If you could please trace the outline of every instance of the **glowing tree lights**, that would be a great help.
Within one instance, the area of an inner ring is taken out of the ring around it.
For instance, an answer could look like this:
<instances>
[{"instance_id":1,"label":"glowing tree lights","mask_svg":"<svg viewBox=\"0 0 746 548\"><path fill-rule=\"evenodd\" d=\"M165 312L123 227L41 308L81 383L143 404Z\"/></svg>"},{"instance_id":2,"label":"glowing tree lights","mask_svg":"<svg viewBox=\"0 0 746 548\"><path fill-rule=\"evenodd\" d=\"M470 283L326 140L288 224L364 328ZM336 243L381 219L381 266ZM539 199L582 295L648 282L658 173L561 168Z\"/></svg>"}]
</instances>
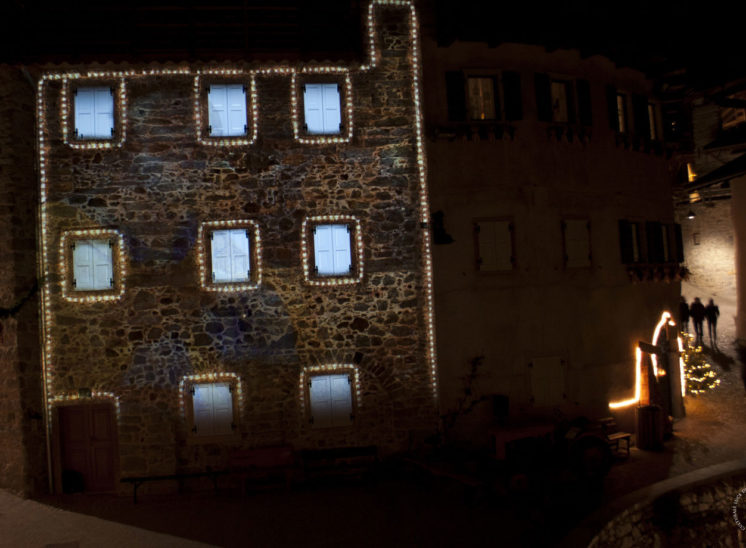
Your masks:
<instances>
[{"instance_id":1,"label":"glowing tree lights","mask_svg":"<svg viewBox=\"0 0 746 548\"><path fill-rule=\"evenodd\" d=\"M692 346L687 344L684 349L682 356L685 370L685 374L687 386L687 392L694 395L698 395L716 387L721 383L717 373L707 361L701 347L699 346ZM687 335L690 339L692 336Z\"/></svg>"}]
</instances>

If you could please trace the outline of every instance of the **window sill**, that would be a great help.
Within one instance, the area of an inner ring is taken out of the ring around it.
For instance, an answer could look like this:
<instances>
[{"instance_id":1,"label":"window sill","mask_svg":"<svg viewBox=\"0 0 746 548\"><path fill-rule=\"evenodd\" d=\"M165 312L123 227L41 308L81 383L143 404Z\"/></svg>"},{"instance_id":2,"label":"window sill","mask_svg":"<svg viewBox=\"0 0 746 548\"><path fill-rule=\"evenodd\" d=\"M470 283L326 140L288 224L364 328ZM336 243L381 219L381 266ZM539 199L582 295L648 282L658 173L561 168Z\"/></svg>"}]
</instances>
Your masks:
<instances>
[{"instance_id":1,"label":"window sill","mask_svg":"<svg viewBox=\"0 0 746 548\"><path fill-rule=\"evenodd\" d=\"M626 265L626 270L630 281L634 283L649 282L674 282L688 279L689 272L687 268L675 262L668 262L659 264L650 264L642 263Z\"/></svg>"}]
</instances>

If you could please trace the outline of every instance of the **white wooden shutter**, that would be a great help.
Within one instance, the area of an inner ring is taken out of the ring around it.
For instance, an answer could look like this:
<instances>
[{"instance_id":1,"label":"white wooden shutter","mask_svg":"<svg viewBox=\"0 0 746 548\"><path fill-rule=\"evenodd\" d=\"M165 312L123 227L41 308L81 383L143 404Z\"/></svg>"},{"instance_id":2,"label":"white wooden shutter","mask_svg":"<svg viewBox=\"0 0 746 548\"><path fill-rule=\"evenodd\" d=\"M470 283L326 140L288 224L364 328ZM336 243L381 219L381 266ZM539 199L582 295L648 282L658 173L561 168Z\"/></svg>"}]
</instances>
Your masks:
<instances>
[{"instance_id":1,"label":"white wooden shutter","mask_svg":"<svg viewBox=\"0 0 746 548\"><path fill-rule=\"evenodd\" d=\"M212 85L208 92L208 112L209 124L211 128L210 135L215 136L223 136L228 135L228 123L227 90L225 85Z\"/></svg>"},{"instance_id":2,"label":"white wooden shutter","mask_svg":"<svg viewBox=\"0 0 746 548\"><path fill-rule=\"evenodd\" d=\"M76 90L74 103L75 117L75 127L78 138L90 138L95 135L94 126L94 88L81 88Z\"/></svg>"},{"instance_id":3,"label":"white wooden shutter","mask_svg":"<svg viewBox=\"0 0 746 548\"><path fill-rule=\"evenodd\" d=\"M508 270L512 269L512 248L511 225L510 221L482 221L478 223L478 233L477 235L479 256L480 260L479 269L483 271L489 271Z\"/></svg>"},{"instance_id":4,"label":"white wooden shutter","mask_svg":"<svg viewBox=\"0 0 746 548\"><path fill-rule=\"evenodd\" d=\"M338 84L322 84L323 123L323 133L328 134L336 134L340 132L341 126L341 104Z\"/></svg>"},{"instance_id":5,"label":"white wooden shutter","mask_svg":"<svg viewBox=\"0 0 746 548\"><path fill-rule=\"evenodd\" d=\"M92 289L98 290L103 289L108 289L112 287L113 276L112 261L112 250L108 240L91 240L93 273L93 280Z\"/></svg>"},{"instance_id":6,"label":"white wooden shutter","mask_svg":"<svg viewBox=\"0 0 746 548\"><path fill-rule=\"evenodd\" d=\"M212 388L213 418L213 434L218 435L232 434L233 412L233 408L232 395L229 383L213 383Z\"/></svg>"},{"instance_id":7,"label":"white wooden shutter","mask_svg":"<svg viewBox=\"0 0 746 548\"><path fill-rule=\"evenodd\" d=\"M345 426L352 423L352 410L351 383L348 375L330 375L331 406L332 410L332 426Z\"/></svg>"},{"instance_id":8,"label":"white wooden shutter","mask_svg":"<svg viewBox=\"0 0 746 548\"><path fill-rule=\"evenodd\" d=\"M217 230L212 233L211 249L212 269L213 282L221 283L231 281L230 246L230 236L228 230Z\"/></svg>"},{"instance_id":9,"label":"white wooden shutter","mask_svg":"<svg viewBox=\"0 0 746 548\"><path fill-rule=\"evenodd\" d=\"M194 393L192 397L195 433L198 435L211 435L214 430L213 405L213 392L211 384L194 384Z\"/></svg>"},{"instance_id":10,"label":"white wooden shutter","mask_svg":"<svg viewBox=\"0 0 746 548\"><path fill-rule=\"evenodd\" d=\"M333 225L318 225L315 227L314 240L314 245L315 265L317 270L317 274L322 275L331 275L335 274L334 267L333 240L332 233Z\"/></svg>"},{"instance_id":11,"label":"white wooden shutter","mask_svg":"<svg viewBox=\"0 0 746 548\"><path fill-rule=\"evenodd\" d=\"M334 272L335 275L342 275L349 274L351 270L351 247L350 234L348 225L331 225L332 229Z\"/></svg>"},{"instance_id":12,"label":"white wooden shutter","mask_svg":"<svg viewBox=\"0 0 746 548\"><path fill-rule=\"evenodd\" d=\"M309 134L324 134L324 130L322 84L306 84L304 91L304 110L306 127Z\"/></svg>"},{"instance_id":13,"label":"white wooden shutter","mask_svg":"<svg viewBox=\"0 0 746 548\"><path fill-rule=\"evenodd\" d=\"M310 379L309 395L312 419L314 427L328 427L332 426L332 409L331 382L329 376L315 376Z\"/></svg>"},{"instance_id":14,"label":"white wooden shutter","mask_svg":"<svg viewBox=\"0 0 746 548\"><path fill-rule=\"evenodd\" d=\"M101 87L103 88L94 88L94 110L95 114L94 125L94 137L99 138L111 138L113 134L114 122L114 100L111 88Z\"/></svg>"},{"instance_id":15,"label":"white wooden shutter","mask_svg":"<svg viewBox=\"0 0 746 548\"><path fill-rule=\"evenodd\" d=\"M74 290L90 290L94 288L94 279L92 251L92 247L89 241L85 240L75 241L73 255L73 274L75 283Z\"/></svg>"},{"instance_id":16,"label":"white wooden shutter","mask_svg":"<svg viewBox=\"0 0 746 548\"><path fill-rule=\"evenodd\" d=\"M230 231L230 247L231 281L244 281L248 279L249 275L249 243L247 233L245 229L235 229Z\"/></svg>"},{"instance_id":17,"label":"white wooden shutter","mask_svg":"<svg viewBox=\"0 0 746 548\"><path fill-rule=\"evenodd\" d=\"M246 108L246 98L243 84L238 84L226 86L227 104L228 109L227 118L227 131L226 135L234 136L245 135L247 123Z\"/></svg>"},{"instance_id":18,"label":"white wooden shutter","mask_svg":"<svg viewBox=\"0 0 746 548\"><path fill-rule=\"evenodd\" d=\"M591 263L590 254L590 241L589 222L586 220L566 220L564 229L565 243L566 266L571 268L584 267L589 267Z\"/></svg>"}]
</instances>

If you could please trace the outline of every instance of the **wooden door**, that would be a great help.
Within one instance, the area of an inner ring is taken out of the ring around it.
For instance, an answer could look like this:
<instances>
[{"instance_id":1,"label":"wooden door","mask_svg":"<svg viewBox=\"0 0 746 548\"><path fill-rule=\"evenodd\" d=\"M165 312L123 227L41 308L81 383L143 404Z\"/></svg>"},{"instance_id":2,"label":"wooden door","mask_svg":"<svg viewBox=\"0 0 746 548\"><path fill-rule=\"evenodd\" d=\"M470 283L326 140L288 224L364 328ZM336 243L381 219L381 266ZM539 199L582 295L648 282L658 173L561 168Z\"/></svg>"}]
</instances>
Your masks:
<instances>
[{"instance_id":1,"label":"wooden door","mask_svg":"<svg viewBox=\"0 0 746 548\"><path fill-rule=\"evenodd\" d=\"M115 490L117 445L113 405L107 404L82 404L58 407L62 482L63 492L80 491L93 492L110 491Z\"/></svg>"}]
</instances>

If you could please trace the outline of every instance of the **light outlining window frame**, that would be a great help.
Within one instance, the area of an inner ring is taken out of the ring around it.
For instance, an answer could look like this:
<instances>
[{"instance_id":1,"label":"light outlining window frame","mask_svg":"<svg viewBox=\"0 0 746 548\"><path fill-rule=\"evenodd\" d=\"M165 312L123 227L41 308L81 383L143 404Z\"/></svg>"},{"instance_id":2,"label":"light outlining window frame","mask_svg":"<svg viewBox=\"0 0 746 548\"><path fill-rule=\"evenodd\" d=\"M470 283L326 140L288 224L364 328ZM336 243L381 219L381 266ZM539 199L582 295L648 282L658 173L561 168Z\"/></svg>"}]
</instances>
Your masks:
<instances>
[{"instance_id":1,"label":"light outlining window frame","mask_svg":"<svg viewBox=\"0 0 746 548\"><path fill-rule=\"evenodd\" d=\"M300 70L301 78L295 71L291 77L291 113L294 136L295 140L302 144L320 145L338 143L347 143L352 140L353 130L352 82L349 69L337 67L307 67ZM302 99L300 99L302 85L308 83L322 83L315 80L305 80L302 76L319 74L337 75L337 81L325 83L340 83L340 110L344 132L339 134L331 134L311 135L302 130L305 122L300 119L305 116L301 107Z\"/></svg>"},{"instance_id":2,"label":"light outlining window frame","mask_svg":"<svg viewBox=\"0 0 746 548\"><path fill-rule=\"evenodd\" d=\"M249 146L255 144L258 134L258 97L256 85L256 72L252 71L247 72L239 69L206 69L198 71L194 76L193 85L193 91L195 130L196 140L202 145L220 147ZM223 83L242 84L246 86L247 114L247 136L217 136L213 137L207 134L207 128L202 116L207 113L207 93L202 89L203 81L212 78Z\"/></svg>"},{"instance_id":3,"label":"light outlining window frame","mask_svg":"<svg viewBox=\"0 0 746 548\"><path fill-rule=\"evenodd\" d=\"M256 221L248 219L242 220L232 220L210 221L201 223L198 229L197 250L197 258L200 282L201 288L206 291L217 292L236 292L257 289L262 283L262 250L260 228ZM211 271L207 268L210 260L208 253L209 246L208 241L209 232L217 229L246 229L251 231L252 235L249 241L250 279L245 282L213 282L210 275Z\"/></svg>"},{"instance_id":4,"label":"light outlining window frame","mask_svg":"<svg viewBox=\"0 0 746 548\"><path fill-rule=\"evenodd\" d=\"M179 405L180 411L188 431L188 438L193 441L209 441L215 438L221 438L232 437L240 435L241 416L243 412L244 404L243 390L240 376L233 372L220 372L214 371L182 376L179 382ZM205 384L220 383L225 381L234 387L233 394L235 398L233 401L234 421L236 425L236 429L233 434L212 436L195 436L188 427L194 421L193 414L193 409L188 411L186 403L192 398L185 393L195 384Z\"/></svg>"},{"instance_id":5,"label":"light outlining window frame","mask_svg":"<svg viewBox=\"0 0 746 548\"><path fill-rule=\"evenodd\" d=\"M63 299L69 302L80 303L86 303L115 301L121 299L125 291L126 267L124 237L120 232L114 229L77 229L64 231L60 239L59 258L60 285ZM112 274L114 285L113 289L97 290L73 291L70 282L74 273L73 256L69 247L73 242L83 240L105 240L108 239L116 242L112 247Z\"/></svg>"},{"instance_id":6,"label":"light outlining window frame","mask_svg":"<svg viewBox=\"0 0 746 548\"><path fill-rule=\"evenodd\" d=\"M353 386L354 390L351 390L353 415L357 414L355 410L363 408L362 393L359 370L358 366L348 363L332 363L310 366L304 366L299 376L299 402L303 415L303 422L307 424L311 416L309 387L308 384L312 376L318 376L339 374L343 374L347 373L352 379Z\"/></svg>"},{"instance_id":7,"label":"light outlining window frame","mask_svg":"<svg viewBox=\"0 0 746 548\"><path fill-rule=\"evenodd\" d=\"M121 148L126 140L127 124L127 93L125 73L121 72L91 72L84 75L77 73L72 73L61 75L62 84L60 94L60 112L63 142L68 146L74 149L108 149ZM114 118L114 134L111 139L97 138L71 139L71 130L74 126L74 108L72 104L73 88L82 88L97 85L113 87L110 85L114 80L118 80L113 98ZM81 85L77 83L87 80L95 80L87 85Z\"/></svg>"},{"instance_id":8,"label":"light outlining window frame","mask_svg":"<svg viewBox=\"0 0 746 548\"><path fill-rule=\"evenodd\" d=\"M368 62L359 66L355 72L368 72L377 66L380 58L376 43L376 9L388 7L409 10L410 60L415 123L415 140L419 197L419 219L422 230L422 258L424 270L426 361L429 365L429 370L433 401L437 407L438 385L434 309L433 267L429 220L430 216L425 157L423 110L421 95L421 73L419 25L414 2L410 0L371 0L368 5L366 20L368 44ZM53 394L54 364L53 356L54 342L51 335L53 326L51 266L49 262L50 246L48 224L48 175L51 147L48 131L46 94L47 84L73 78L81 80L115 78L126 80L148 77L193 76L200 74L200 70L182 67L170 69L153 69L118 71L50 72L42 74L37 82L36 105L37 137L37 155L39 180L40 228L39 232L40 244L39 271L41 280L45 280L41 291L42 329L42 365L44 398L48 405ZM296 74L297 68L287 65L280 64L261 67L248 73L265 76L290 76ZM121 88L122 135L121 144L125 140L127 121L127 98L126 85ZM111 148L114 144L107 141L86 146L83 142L79 148ZM258 104L256 97L252 95L252 118L257 120ZM47 444L51 444L51 422L46 424ZM350 69L340 66L323 66L331 71L344 71Z\"/></svg>"},{"instance_id":9,"label":"light outlining window frame","mask_svg":"<svg viewBox=\"0 0 746 548\"><path fill-rule=\"evenodd\" d=\"M112 392L96 390L92 390L89 395L82 395L78 393L61 393L48 397L48 419L51 425L53 410L58 407L63 406L76 404L102 402L112 402L114 406L117 423L119 423L121 414L120 407L120 397Z\"/></svg>"},{"instance_id":10,"label":"light outlining window frame","mask_svg":"<svg viewBox=\"0 0 746 548\"><path fill-rule=\"evenodd\" d=\"M362 236L362 223L357 217L350 215L319 215L304 218L301 229L301 252L304 281L313 286L334 286L356 284L362 281L364 273L364 268L363 264L364 254ZM350 244L355 247L351 252L354 268L354 275L335 275L323 276L312 274L313 267L311 254L314 248L311 242L312 234L311 227L322 224L340 224L355 225L350 229L355 233L350 236Z\"/></svg>"}]
</instances>

